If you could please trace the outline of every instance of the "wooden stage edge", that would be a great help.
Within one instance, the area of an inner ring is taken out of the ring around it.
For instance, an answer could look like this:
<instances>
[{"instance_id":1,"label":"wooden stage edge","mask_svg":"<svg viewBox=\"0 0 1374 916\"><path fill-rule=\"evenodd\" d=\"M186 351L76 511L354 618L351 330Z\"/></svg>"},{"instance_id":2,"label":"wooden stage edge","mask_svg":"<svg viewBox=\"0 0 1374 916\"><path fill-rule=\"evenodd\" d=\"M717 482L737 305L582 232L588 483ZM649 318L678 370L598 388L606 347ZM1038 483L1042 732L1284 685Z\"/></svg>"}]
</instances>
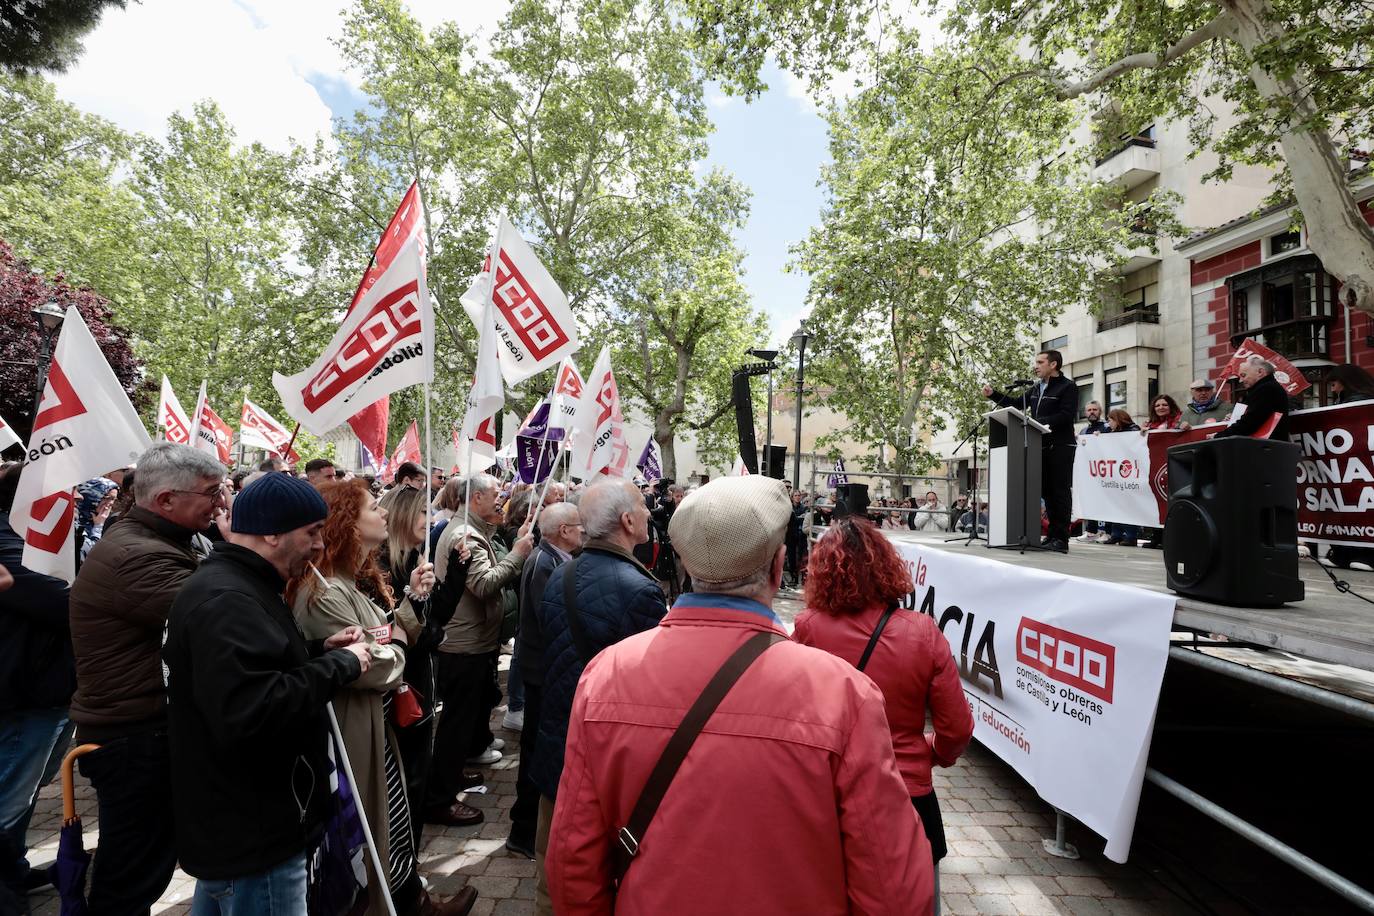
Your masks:
<instances>
[{"instance_id":1,"label":"wooden stage edge","mask_svg":"<svg viewBox=\"0 0 1374 916\"><path fill-rule=\"evenodd\" d=\"M1374 672L1374 605L1339 591L1314 560L1302 559L1298 570L1306 586L1306 600L1275 608L1253 608L1219 605L1183 596L1177 598L1174 616L1175 626L1279 650L1316 661ZM1175 595L1167 588L1162 551L1072 542L1069 555L1048 552L987 549L984 543L943 542L953 535L890 530L883 532L894 540L971 553L988 559L1047 570L1069 576L1115 582ZM1339 579L1347 581L1353 590L1374 600L1374 573L1339 569L1333 571Z\"/></svg>"}]
</instances>

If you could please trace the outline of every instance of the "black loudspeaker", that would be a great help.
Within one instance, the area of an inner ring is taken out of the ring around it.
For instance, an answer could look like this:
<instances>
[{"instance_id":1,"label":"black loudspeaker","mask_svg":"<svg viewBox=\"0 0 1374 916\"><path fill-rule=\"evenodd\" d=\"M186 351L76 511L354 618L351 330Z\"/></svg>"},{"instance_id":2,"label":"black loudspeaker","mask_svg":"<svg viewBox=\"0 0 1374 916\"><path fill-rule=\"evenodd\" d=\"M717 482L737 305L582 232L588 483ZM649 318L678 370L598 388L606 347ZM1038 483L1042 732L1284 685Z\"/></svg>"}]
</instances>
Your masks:
<instances>
[{"instance_id":1,"label":"black loudspeaker","mask_svg":"<svg viewBox=\"0 0 1374 916\"><path fill-rule=\"evenodd\" d=\"M1180 594L1220 604L1269 608L1305 598L1304 584L1298 575L1296 473L1300 450L1294 443L1227 436L1175 446L1168 450L1169 502L1164 531L1163 549L1169 587Z\"/></svg>"},{"instance_id":2,"label":"black loudspeaker","mask_svg":"<svg viewBox=\"0 0 1374 916\"><path fill-rule=\"evenodd\" d=\"M754 417L750 381L750 375L737 371L732 375L732 399L735 407L740 457L749 474L759 474L758 453L754 429Z\"/></svg>"},{"instance_id":3,"label":"black loudspeaker","mask_svg":"<svg viewBox=\"0 0 1374 916\"><path fill-rule=\"evenodd\" d=\"M765 470L768 477L776 479L784 479L786 475L786 455L787 451L786 446L774 445L764 447L768 450L767 463Z\"/></svg>"},{"instance_id":4,"label":"black loudspeaker","mask_svg":"<svg viewBox=\"0 0 1374 916\"><path fill-rule=\"evenodd\" d=\"M868 485L859 483L849 483L837 487L837 502L833 517L841 517L847 515L866 516L870 504L868 489Z\"/></svg>"}]
</instances>

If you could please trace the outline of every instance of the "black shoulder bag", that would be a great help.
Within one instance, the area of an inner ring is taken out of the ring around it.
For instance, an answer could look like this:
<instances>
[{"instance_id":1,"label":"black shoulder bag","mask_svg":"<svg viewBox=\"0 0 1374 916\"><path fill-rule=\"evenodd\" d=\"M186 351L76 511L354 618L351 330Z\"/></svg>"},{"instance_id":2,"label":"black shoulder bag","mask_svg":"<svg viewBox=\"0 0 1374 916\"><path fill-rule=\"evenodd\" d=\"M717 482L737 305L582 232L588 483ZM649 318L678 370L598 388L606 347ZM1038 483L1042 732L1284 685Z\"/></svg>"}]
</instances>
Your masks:
<instances>
[{"instance_id":1,"label":"black shoulder bag","mask_svg":"<svg viewBox=\"0 0 1374 916\"><path fill-rule=\"evenodd\" d=\"M612 846L612 877L618 887L636 857L648 827L682 763L707 722L733 686L758 657L773 644L785 640L782 635L770 631L755 633L730 655L704 688L668 742L645 783L627 824L617 832L617 843Z\"/></svg>"},{"instance_id":2,"label":"black shoulder bag","mask_svg":"<svg viewBox=\"0 0 1374 916\"><path fill-rule=\"evenodd\" d=\"M898 605L894 602L881 616L856 667L857 670L863 672L871 656L888 621L897 609Z\"/></svg>"}]
</instances>

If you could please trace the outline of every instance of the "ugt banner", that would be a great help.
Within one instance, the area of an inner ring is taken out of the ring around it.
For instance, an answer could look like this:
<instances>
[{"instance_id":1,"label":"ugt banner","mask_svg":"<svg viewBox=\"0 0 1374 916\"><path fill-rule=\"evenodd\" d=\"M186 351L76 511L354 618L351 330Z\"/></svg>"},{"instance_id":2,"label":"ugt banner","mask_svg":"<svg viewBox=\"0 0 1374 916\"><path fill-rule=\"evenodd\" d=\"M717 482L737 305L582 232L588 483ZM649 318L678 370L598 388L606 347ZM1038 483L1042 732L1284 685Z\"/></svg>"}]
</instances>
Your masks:
<instances>
[{"instance_id":1,"label":"ugt banner","mask_svg":"<svg viewBox=\"0 0 1374 916\"><path fill-rule=\"evenodd\" d=\"M1072 496L1074 517L1078 518L1150 526L1158 525L1156 502L1150 480L1150 451L1146 437L1138 431L1079 436L1075 458Z\"/></svg>"},{"instance_id":2,"label":"ugt banner","mask_svg":"<svg viewBox=\"0 0 1374 916\"><path fill-rule=\"evenodd\" d=\"M931 616L948 639L975 722L975 737L1025 778L1046 802L1069 813L1107 839L1105 855L1116 862L1127 861L1168 647L1175 599L1169 595L1003 563L923 545L895 543L912 576L913 589L903 606Z\"/></svg>"}]
</instances>

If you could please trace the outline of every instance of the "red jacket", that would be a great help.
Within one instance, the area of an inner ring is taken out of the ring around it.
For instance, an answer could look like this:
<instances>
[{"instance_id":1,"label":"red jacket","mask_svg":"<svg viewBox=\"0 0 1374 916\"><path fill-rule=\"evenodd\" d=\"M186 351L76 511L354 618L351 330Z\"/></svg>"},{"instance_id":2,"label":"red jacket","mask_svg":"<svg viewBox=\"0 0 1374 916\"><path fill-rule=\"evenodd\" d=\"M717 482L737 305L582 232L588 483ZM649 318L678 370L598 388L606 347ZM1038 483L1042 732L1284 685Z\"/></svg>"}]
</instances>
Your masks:
<instances>
[{"instance_id":1,"label":"red jacket","mask_svg":"<svg viewBox=\"0 0 1374 916\"><path fill-rule=\"evenodd\" d=\"M748 913L752 915L929 914L934 890L930 848L897 770L878 689L851 667L829 655L788 641L772 645L737 682L696 740L645 834L637 857L613 899L610 874L612 836L627 820L652 767L691 703L730 653L760 629L785 634L763 605L744 599L690 593L682 597L657 628L628 638L603 651L588 665L576 691L563 773L545 862L554 911L561 915L600 914Z\"/></svg>"},{"instance_id":2,"label":"red jacket","mask_svg":"<svg viewBox=\"0 0 1374 916\"><path fill-rule=\"evenodd\" d=\"M973 716L962 689L949 644L932 619L924 614L899 610L889 619L864 671L882 690L899 768L911 796L925 795L932 790L931 766L952 766L967 747L974 728ZM796 618L793 640L820 648L856 666L882 613L882 606L875 606L855 615L834 616L808 609ZM928 736L924 730L928 708L934 725L934 733Z\"/></svg>"}]
</instances>

